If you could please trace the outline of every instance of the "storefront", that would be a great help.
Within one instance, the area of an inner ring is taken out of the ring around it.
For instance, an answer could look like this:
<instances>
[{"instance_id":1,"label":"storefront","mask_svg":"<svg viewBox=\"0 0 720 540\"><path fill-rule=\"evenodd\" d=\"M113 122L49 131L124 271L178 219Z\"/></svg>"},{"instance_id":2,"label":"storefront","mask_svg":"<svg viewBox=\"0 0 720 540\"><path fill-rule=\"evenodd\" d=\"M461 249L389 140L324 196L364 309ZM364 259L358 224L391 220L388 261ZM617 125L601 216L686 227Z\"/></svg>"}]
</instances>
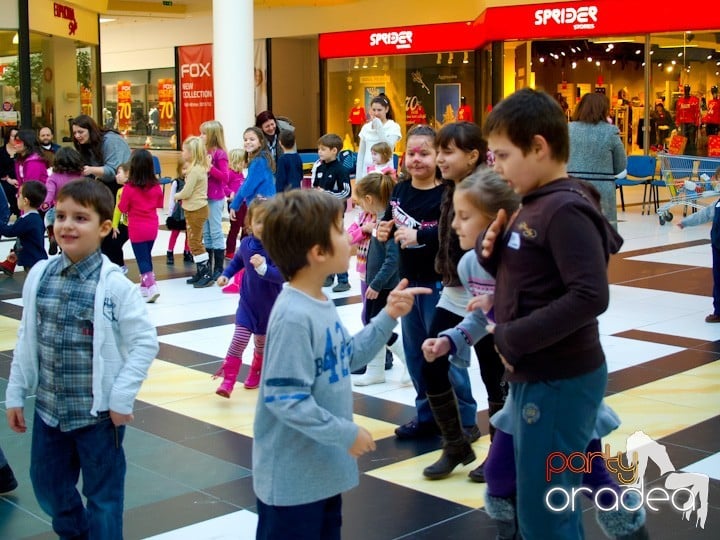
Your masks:
<instances>
[{"instance_id":1,"label":"storefront","mask_svg":"<svg viewBox=\"0 0 720 540\"><path fill-rule=\"evenodd\" d=\"M522 87L543 89L566 103L569 117L582 93L605 92L611 100L613 118L620 127L629 152L647 151L664 138L653 121L655 105L661 103L675 116L682 109L680 120L687 120L685 106L697 104L697 120L680 122L677 131L695 138L695 148L690 150L699 154L706 152L705 124L712 126L714 101L711 89L720 85L720 10L698 10L641 0L630 4L622 0L602 0L594 2L570 2L492 7L493 1L473 22L324 34L320 36L320 56L323 61L324 107L326 130L345 134L349 131L348 112L357 98L364 104L365 95L383 86L394 107L398 121L407 129L413 103L422 102L428 123L438 126L457 115L460 106L455 89L447 99L444 85L459 84L459 93L474 110L473 120L480 123L492 103Z\"/></svg>"},{"instance_id":2,"label":"storefront","mask_svg":"<svg viewBox=\"0 0 720 540\"><path fill-rule=\"evenodd\" d=\"M2 114L0 124L36 128L46 125L54 129L56 141L70 136L69 119L82 113L95 116L99 102L98 95L98 50L99 38L97 10L102 2L86 1L81 7L74 3L52 2L48 0L29 0L26 5L22 2L6 2L0 14L0 66L0 98L2 102Z\"/></svg>"},{"instance_id":3,"label":"storefront","mask_svg":"<svg viewBox=\"0 0 720 540\"><path fill-rule=\"evenodd\" d=\"M405 131L414 124L429 124L439 128L446 123L462 119L473 120L481 91L478 84L481 63L474 49L475 39L471 23L451 23L446 24L415 26L382 30L371 30L322 34L319 38L319 53L323 63L323 96L321 103L327 132L340 134L348 144L352 143L362 125L367 121L370 101L380 93L386 94L390 101L395 119ZM396 147L396 152L402 152L403 145L401 140Z\"/></svg>"}]
</instances>

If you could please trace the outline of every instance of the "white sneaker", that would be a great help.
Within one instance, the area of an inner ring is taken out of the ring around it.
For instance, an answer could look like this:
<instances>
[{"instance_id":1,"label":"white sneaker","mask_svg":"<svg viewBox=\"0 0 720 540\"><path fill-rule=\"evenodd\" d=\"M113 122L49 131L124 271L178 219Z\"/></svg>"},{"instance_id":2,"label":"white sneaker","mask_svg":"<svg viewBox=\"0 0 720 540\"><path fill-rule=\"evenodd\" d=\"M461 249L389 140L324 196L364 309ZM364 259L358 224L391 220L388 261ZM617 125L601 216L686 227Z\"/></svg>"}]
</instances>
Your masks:
<instances>
[{"instance_id":1,"label":"white sneaker","mask_svg":"<svg viewBox=\"0 0 720 540\"><path fill-rule=\"evenodd\" d=\"M159 289L156 283L147 288L147 295L145 299L146 303L153 303L157 300L160 295Z\"/></svg>"}]
</instances>

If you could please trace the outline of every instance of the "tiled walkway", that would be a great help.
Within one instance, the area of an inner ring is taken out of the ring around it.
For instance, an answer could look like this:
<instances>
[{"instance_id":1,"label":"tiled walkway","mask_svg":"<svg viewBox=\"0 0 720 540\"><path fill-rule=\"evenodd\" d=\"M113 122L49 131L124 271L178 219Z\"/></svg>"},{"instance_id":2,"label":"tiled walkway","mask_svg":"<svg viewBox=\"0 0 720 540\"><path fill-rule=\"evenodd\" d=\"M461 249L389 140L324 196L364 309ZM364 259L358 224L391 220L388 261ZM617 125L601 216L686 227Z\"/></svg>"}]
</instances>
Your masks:
<instances>
[{"instance_id":1,"label":"tiled walkway","mask_svg":"<svg viewBox=\"0 0 720 540\"><path fill-rule=\"evenodd\" d=\"M166 231L155 244L155 271L160 281L161 295L157 303L148 307L162 346L140 394L134 422L128 430L125 446L128 459L125 524L125 538L189 539L253 539L256 521L251 472L252 423L256 391L244 390L240 384L229 401L216 396L210 375L218 368L231 338L237 297L223 294L218 287L194 290L183 283L193 269L177 256L175 267L165 266ZM652 539L696 539L720 537L720 327L702 321L711 309L709 226L681 230L668 224L661 228L654 216L641 216L637 206L620 215L620 231L626 240L622 253L611 260L611 306L601 318L601 335L611 373L607 400L624 422L607 440L613 452L624 451L627 436L640 429L665 446L676 469L710 475L709 510L704 530L667 507L649 515L648 525ZM465 475L474 465L458 469L449 479L434 482L423 479L421 469L437 458L441 441L403 442L394 439L393 428L413 416L413 387L401 384L402 368L396 363L384 384L355 389L356 420L372 432L377 441L377 451L360 459L361 485L344 496L344 540L433 539L494 539L494 529L483 509L484 486L471 483ZM30 435L15 435L0 421L0 442L21 483L16 491L0 499L0 539L53 538L47 516L38 508L28 477ZM12 278L0 277L0 401L4 393L22 302L20 298L23 272ZM351 276L352 290L333 295L345 324L352 330L360 327L359 282ZM470 369L482 433L487 434L487 404L476 361ZM588 539L604 538L586 504L585 528ZM484 458L490 439L485 435L474 444L479 461ZM651 464L646 475L647 484L660 485L658 468ZM10 242L0 242L0 256L6 255ZM130 277L137 281L137 272L132 261ZM32 418L30 398L25 418ZM249 357L247 353L241 379L246 373Z\"/></svg>"}]
</instances>

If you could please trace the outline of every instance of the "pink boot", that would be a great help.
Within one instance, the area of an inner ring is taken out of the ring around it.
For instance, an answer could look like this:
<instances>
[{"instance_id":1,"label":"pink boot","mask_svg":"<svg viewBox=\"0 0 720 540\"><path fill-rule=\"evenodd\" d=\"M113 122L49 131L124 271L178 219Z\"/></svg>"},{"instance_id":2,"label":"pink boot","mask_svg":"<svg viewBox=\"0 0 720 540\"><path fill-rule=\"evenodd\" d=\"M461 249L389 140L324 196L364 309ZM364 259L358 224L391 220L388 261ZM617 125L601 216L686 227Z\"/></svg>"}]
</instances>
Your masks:
<instances>
[{"instance_id":1,"label":"pink boot","mask_svg":"<svg viewBox=\"0 0 720 540\"><path fill-rule=\"evenodd\" d=\"M233 390L242 361L239 357L228 355L220 368L212 378L216 378L223 374L223 381L217 389L216 394L225 398L229 398Z\"/></svg>"},{"instance_id":2,"label":"pink boot","mask_svg":"<svg viewBox=\"0 0 720 540\"><path fill-rule=\"evenodd\" d=\"M243 269L234 275L231 281L224 287L223 286L222 292L228 294L235 294L239 293L240 289L240 284L245 270Z\"/></svg>"},{"instance_id":3,"label":"pink boot","mask_svg":"<svg viewBox=\"0 0 720 540\"><path fill-rule=\"evenodd\" d=\"M149 272L141 274L140 292L143 299L147 302L149 295L149 289L151 282L151 274L152 273Z\"/></svg>"},{"instance_id":4,"label":"pink boot","mask_svg":"<svg viewBox=\"0 0 720 540\"><path fill-rule=\"evenodd\" d=\"M260 378L263 360L263 355L257 352L253 352L253 360L251 365L250 370L244 383L244 387L247 389L254 389L258 388L260 382Z\"/></svg>"}]
</instances>

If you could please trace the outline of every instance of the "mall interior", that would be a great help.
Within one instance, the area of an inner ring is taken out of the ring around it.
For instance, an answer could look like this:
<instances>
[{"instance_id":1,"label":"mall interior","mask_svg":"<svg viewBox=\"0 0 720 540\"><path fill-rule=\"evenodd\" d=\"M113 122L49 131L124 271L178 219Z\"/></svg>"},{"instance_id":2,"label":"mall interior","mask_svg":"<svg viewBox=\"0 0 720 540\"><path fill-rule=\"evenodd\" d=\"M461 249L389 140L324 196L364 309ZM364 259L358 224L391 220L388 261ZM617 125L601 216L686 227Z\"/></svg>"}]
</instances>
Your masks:
<instances>
[{"instance_id":1,"label":"mall interior","mask_svg":"<svg viewBox=\"0 0 720 540\"><path fill-rule=\"evenodd\" d=\"M456 0L452 5L404 0L263 0L84 1L8 0L0 10L0 128L51 126L57 143L71 145L69 120L86 113L106 127L120 132L132 148L147 148L160 157L163 176L174 176L180 142L206 119L217 118L225 125L228 148L238 148L256 113L267 109L293 123L299 152L313 152L322 133L336 132L351 149L358 129L349 119L366 116L372 97L385 92L404 135L413 124L440 126L459 119L481 123L496 102L523 86L545 90L565 105L569 120L581 96L592 91L606 94L628 155L657 156L676 134L687 138L683 151L691 163L716 156L713 135L719 132L713 114L720 78L720 10L621 0L574 1ZM708 491L698 494L696 513L684 515L667 503L647 511L647 528L652 539L700 539L720 536L720 326L703 322L712 309L712 265L709 225L679 229L677 221L692 208L679 204L670 223L659 223L656 207L673 199L662 178L659 161L652 178L624 188L622 205L618 191L618 229L626 242L609 264L610 306L600 318L600 334L610 373L606 400L623 422L605 441L612 454L625 452L627 437L641 430L664 447L674 471L708 477ZM238 298L213 287L188 291L185 283L192 266L164 262L169 232L162 226L152 254L162 296L147 309L158 332L160 350L136 403L135 418L126 435L127 472L124 522L125 538L182 539L254 538L257 518L251 463L255 391L238 387L229 400L217 397L211 375L219 368L232 335ZM482 436L473 444L478 460L440 481L425 480L421 470L440 456L442 439L398 440L392 431L413 417L415 393L397 359L382 384L354 388L355 421L372 432L378 450L359 459L360 485L343 496L343 539L424 539L495 538L495 527L485 510L485 485L471 482L466 474L484 459L489 446L487 400L475 357L470 372ZM19 481L18 489L0 496L0 539L55 539L48 516L39 507L29 479L30 434L15 434L1 422L0 444ZM21 314L24 271L0 278L0 407L2 407ZM328 292L349 330L360 330L361 292L353 258L348 292ZM666 130L654 111L661 105L675 118L683 100L691 100L696 117ZM585 538L604 539L590 501L582 501ZM651 463L645 474L645 488L669 488L668 471ZM129 279L139 280L128 243ZM0 259L6 256L14 241L1 238ZM245 378L253 354L247 350L239 379ZM358 216L355 208L345 215L348 224ZM402 138L394 152L404 151Z\"/></svg>"}]
</instances>

